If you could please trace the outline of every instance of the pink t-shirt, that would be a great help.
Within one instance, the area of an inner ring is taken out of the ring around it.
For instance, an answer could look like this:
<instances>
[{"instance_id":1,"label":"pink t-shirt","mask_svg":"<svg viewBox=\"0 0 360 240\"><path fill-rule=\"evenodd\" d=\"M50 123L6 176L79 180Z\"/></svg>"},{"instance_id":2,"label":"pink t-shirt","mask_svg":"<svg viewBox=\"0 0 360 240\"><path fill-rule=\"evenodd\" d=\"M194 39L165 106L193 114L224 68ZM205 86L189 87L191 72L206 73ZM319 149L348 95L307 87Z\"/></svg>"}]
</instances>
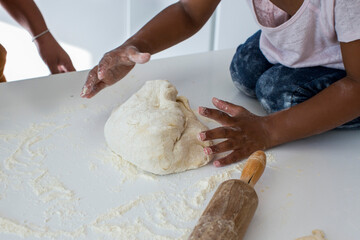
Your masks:
<instances>
[{"instance_id":1,"label":"pink t-shirt","mask_svg":"<svg viewBox=\"0 0 360 240\"><path fill-rule=\"evenodd\" d=\"M350 42L360 39L360 0L305 0L300 8L295 15L291 17L268 0L247 0L262 31L260 39L260 48L262 52L269 61L274 64L279 63L286 66L296 68L316 66L322 66L339 69L344 69L340 47L340 42Z\"/></svg>"}]
</instances>

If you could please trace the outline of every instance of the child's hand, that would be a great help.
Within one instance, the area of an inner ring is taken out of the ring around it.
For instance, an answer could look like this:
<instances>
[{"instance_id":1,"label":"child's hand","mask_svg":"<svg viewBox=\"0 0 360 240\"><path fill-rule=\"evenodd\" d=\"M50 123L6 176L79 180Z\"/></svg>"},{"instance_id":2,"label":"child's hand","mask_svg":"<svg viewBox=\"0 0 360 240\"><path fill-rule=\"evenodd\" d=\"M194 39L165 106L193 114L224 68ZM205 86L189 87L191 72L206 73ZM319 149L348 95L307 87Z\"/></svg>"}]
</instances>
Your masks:
<instances>
[{"instance_id":1,"label":"child's hand","mask_svg":"<svg viewBox=\"0 0 360 240\"><path fill-rule=\"evenodd\" d=\"M136 47L132 46L128 46L124 47L121 46L105 54L97 66L96 66L90 71L85 84L82 91L81 96L83 97L90 98L97 94L102 89L115 83L127 75L130 70L134 67L136 63L145 63L149 61L151 56L149 53L141 53Z\"/></svg>"},{"instance_id":2,"label":"child's hand","mask_svg":"<svg viewBox=\"0 0 360 240\"><path fill-rule=\"evenodd\" d=\"M213 104L220 110L201 107L199 109L199 113L203 116L213 119L224 126L199 133L199 139L204 140L226 139L225 141L204 149L206 154L213 154L231 151L231 153L224 157L215 161L214 166L218 167L230 164L241 160L257 150L263 150L268 148L271 146L267 124L267 117L262 117L254 115L244 108L215 98L213 98Z\"/></svg>"}]
</instances>

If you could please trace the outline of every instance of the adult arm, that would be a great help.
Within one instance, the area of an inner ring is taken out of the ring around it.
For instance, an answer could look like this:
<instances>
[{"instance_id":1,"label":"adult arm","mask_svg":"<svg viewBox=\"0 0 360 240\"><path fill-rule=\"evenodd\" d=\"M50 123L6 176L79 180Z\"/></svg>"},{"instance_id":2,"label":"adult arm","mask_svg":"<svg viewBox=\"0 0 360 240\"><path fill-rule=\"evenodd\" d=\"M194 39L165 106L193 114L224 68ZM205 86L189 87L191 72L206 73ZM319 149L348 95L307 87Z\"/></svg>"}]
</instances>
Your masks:
<instances>
[{"instance_id":1,"label":"adult arm","mask_svg":"<svg viewBox=\"0 0 360 240\"><path fill-rule=\"evenodd\" d=\"M188 38L197 32L203 26L213 13L220 0L180 0L163 10L123 44L119 47L105 54L97 66L92 69L89 74L83 89L82 96L90 98L96 94L105 87L113 84L121 79L133 68L136 63L145 63L149 61L151 55L170 47Z\"/></svg>"},{"instance_id":2,"label":"adult arm","mask_svg":"<svg viewBox=\"0 0 360 240\"><path fill-rule=\"evenodd\" d=\"M11 16L25 29L34 37L42 33L48 29L44 19L40 11L33 0L0 0L0 3ZM52 74L62 72L75 71L74 67L69 56L58 43L50 32L48 32L38 38L34 41L38 49L39 53L43 60L47 65Z\"/></svg>"}]
</instances>

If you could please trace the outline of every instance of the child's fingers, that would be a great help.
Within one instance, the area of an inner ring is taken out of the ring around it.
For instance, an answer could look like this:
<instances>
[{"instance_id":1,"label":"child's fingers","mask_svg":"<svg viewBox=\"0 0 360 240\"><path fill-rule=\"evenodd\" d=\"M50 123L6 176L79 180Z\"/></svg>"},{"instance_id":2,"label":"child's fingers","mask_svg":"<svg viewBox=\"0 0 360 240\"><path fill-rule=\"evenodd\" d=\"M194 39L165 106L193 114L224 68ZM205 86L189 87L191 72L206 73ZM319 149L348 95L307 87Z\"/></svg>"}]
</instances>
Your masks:
<instances>
[{"instance_id":1,"label":"child's fingers","mask_svg":"<svg viewBox=\"0 0 360 240\"><path fill-rule=\"evenodd\" d=\"M223 112L216 109L207 108L203 107L199 107L198 111L202 116L213 119L214 120L223 125L227 125L227 124L231 123L231 117L227 114Z\"/></svg>"},{"instance_id":2,"label":"child's fingers","mask_svg":"<svg viewBox=\"0 0 360 240\"><path fill-rule=\"evenodd\" d=\"M82 97L88 97L88 96L92 91L94 86L100 81L97 76L98 68L96 65L89 73L87 77L87 79L83 87L81 94Z\"/></svg>"},{"instance_id":3,"label":"child's fingers","mask_svg":"<svg viewBox=\"0 0 360 240\"><path fill-rule=\"evenodd\" d=\"M199 133L198 138L199 140L204 141L219 139L235 137L240 131L242 130L238 128L236 129L232 127L219 127L217 128L216 128Z\"/></svg>"},{"instance_id":4,"label":"child's fingers","mask_svg":"<svg viewBox=\"0 0 360 240\"><path fill-rule=\"evenodd\" d=\"M99 82L93 87L91 92L85 96L88 98L91 98L97 94L99 92L106 87L107 87L106 83L105 83L101 81Z\"/></svg>"},{"instance_id":5,"label":"child's fingers","mask_svg":"<svg viewBox=\"0 0 360 240\"><path fill-rule=\"evenodd\" d=\"M242 107L228 102L226 101L221 100L214 97L213 99L212 97L212 101L214 105L215 106L220 110L224 112L225 112L231 116L235 116L241 113L246 109Z\"/></svg>"},{"instance_id":6,"label":"child's fingers","mask_svg":"<svg viewBox=\"0 0 360 240\"><path fill-rule=\"evenodd\" d=\"M214 154L226 152L232 150L233 150L237 147L236 146L233 141L229 140L227 140L212 146L206 147L204 149L205 154L209 155Z\"/></svg>"},{"instance_id":7,"label":"child's fingers","mask_svg":"<svg viewBox=\"0 0 360 240\"><path fill-rule=\"evenodd\" d=\"M110 52L106 53L100 61L98 65L98 78L106 82L113 82L114 79L110 70L118 68L122 66L132 66L138 63L145 63L149 61L151 56L149 53L142 53L138 51L135 47L129 47L125 49L117 49Z\"/></svg>"},{"instance_id":8,"label":"child's fingers","mask_svg":"<svg viewBox=\"0 0 360 240\"><path fill-rule=\"evenodd\" d=\"M105 78L109 68L110 70L112 67L117 65L119 61L117 55L112 52L108 52L110 53L106 53L100 61L98 65L97 76L98 79L102 80Z\"/></svg>"},{"instance_id":9,"label":"child's fingers","mask_svg":"<svg viewBox=\"0 0 360 240\"><path fill-rule=\"evenodd\" d=\"M97 94L103 89L107 87L106 83L102 82L97 83L92 89L91 92L90 92L85 96L83 97L90 98L91 98Z\"/></svg>"},{"instance_id":10,"label":"child's fingers","mask_svg":"<svg viewBox=\"0 0 360 240\"><path fill-rule=\"evenodd\" d=\"M214 161L213 164L214 166L219 167L225 166L239 161L244 159L246 156L246 154L244 154L240 151L238 150L236 150L234 151L228 155L224 157Z\"/></svg>"}]
</instances>

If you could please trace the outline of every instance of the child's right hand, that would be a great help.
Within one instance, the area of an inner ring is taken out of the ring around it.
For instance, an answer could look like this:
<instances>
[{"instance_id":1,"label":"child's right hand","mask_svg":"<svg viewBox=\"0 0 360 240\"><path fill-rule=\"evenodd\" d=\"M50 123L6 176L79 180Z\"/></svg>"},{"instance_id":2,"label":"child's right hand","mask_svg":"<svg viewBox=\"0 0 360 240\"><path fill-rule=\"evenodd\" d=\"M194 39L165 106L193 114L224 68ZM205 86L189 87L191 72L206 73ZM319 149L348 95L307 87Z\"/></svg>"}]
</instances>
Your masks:
<instances>
[{"instance_id":1,"label":"child's right hand","mask_svg":"<svg viewBox=\"0 0 360 240\"><path fill-rule=\"evenodd\" d=\"M105 54L99 63L90 71L85 84L82 91L81 96L83 97L90 98L97 94L102 89L115 83L125 77L128 73L135 65L137 63L143 64L149 61L151 56L150 53L142 53L134 46L121 46Z\"/></svg>"},{"instance_id":2,"label":"child's right hand","mask_svg":"<svg viewBox=\"0 0 360 240\"><path fill-rule=\"evenodd\" d=\"M271 138L269 120L268 116L258 116L250 112L241 106L236 105L216 98L213 98L212 102L217 109L215 109L200 107L198 112L203 116L215 120L223 126L199 133L198 139L202 141L225 139L225 140L212 146L204 148L205 154L209 155L228 152L231 151L228 155L218 159L212 163L217 167L224 166L241 160L249 156L254 152L258 150L265 150L275 145L273 139Z\"/></svg>"}]
</instances>

